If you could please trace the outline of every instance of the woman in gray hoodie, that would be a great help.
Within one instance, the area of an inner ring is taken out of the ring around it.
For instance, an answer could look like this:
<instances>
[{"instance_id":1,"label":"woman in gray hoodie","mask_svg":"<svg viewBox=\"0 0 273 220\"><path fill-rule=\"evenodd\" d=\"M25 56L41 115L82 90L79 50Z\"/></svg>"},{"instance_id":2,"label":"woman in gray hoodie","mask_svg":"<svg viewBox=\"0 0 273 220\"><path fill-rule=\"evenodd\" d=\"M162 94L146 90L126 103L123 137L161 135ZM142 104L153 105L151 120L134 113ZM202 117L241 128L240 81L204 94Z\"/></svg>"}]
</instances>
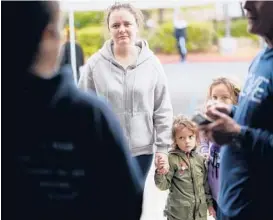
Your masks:
<instances>
[{"instance_id":1,"label":"woman in gray hoodie","mask_svg":"<svg viewBox=\"0 0 273 220\"><path fill-rule=\"evenodd\" d=\"M109 103L119 119L122 126L132 154L137 160L145 178L150 168L153 157L154 147L156 148L156 155L155 162L160 157L166 161L165 169L166 173L168 169L167 156L167 149L171 143L171 129L173 116L173 112L165 73L158 59L149 48L146 41L138 41L137 36L142 17L141 12L129 4L116 3L109 8L106 18L107 26L111 37L98 52L91 56L82 70L79 87L85 91L92 90L99 96L101 96Z\"/></svg>"}]
</instances>

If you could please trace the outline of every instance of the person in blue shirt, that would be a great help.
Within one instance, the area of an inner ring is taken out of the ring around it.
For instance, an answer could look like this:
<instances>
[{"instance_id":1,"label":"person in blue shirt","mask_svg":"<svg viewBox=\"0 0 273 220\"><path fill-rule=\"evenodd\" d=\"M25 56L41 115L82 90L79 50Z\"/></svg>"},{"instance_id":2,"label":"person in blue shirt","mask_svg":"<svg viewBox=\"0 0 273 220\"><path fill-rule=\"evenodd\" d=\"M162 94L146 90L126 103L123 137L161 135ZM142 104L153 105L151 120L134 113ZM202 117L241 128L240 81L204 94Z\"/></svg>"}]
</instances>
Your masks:
<instances>
[{"instance_id":1,"label":"person in blue shirt","mask_svg":"<svg viewBox=\"0 0 273 220\"><path fill-rule=\"evenodd\" d=\"M249 32L262 36L267 43L267 47L262 50L253 61L249 69L249 73L244 87L240 95L239 101L237 106L230 106L223 104L216 104L207 110L207 115L215 121L210 124L200 127L214 143L221 145L220 189L218 200L219 210L217 220L269 220L273 219L272 201L273 195L273 179L272 175L273 163L273 12L273 1L245 1L244 8L247 12L248 24Z\"/></svg>"}]
</instances>

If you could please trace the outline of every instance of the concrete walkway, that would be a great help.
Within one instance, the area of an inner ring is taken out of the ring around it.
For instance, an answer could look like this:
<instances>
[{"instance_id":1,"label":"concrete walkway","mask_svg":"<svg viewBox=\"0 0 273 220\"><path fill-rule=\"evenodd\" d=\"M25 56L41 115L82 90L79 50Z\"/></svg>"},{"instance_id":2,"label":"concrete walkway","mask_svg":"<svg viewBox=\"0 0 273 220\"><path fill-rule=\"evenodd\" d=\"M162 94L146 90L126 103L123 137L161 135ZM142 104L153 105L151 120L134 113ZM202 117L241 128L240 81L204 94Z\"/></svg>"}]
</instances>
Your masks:
<instances>
[{"instance_id":1,"label":"concrete walkway","mask_svg":"<svg viewBox=\"0 0 273 220\"><path fill-rule=\"evenodd\" d=\"M229 55L222 55L218 53L201 53L189 54L187 57L187 61L190 62L250 62L253 58L258 53L259 49L241 49L236 52L236 53ZM166 64L179 63L180 61L180 56L177 54L168 55L164 54L157 54L157 56L160 60L162 64Z\"/></svg>"}]
</instances>

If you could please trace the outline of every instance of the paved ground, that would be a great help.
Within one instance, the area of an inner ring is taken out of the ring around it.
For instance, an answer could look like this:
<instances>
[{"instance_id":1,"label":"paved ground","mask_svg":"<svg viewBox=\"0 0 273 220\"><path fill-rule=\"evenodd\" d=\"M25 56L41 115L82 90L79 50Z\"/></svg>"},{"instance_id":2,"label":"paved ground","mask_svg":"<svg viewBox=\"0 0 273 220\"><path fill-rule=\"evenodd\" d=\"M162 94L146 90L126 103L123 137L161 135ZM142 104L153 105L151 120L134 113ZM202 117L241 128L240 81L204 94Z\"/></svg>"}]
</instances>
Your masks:
<instances>
[{"instance_id":1,"label":"paved ground","mask_svg":"<svg viewBox=\"0 0 273 220\"><path fill-rule=\"evenodd\" d=\"M236 62L230 63L219 62L215 63L191 63L169 64L163 65L169 81L169 87L171 95L174 112L175 114L179 113L188 114L192 113L196 108L203 104L205 98L207 93L207 88L214 78L221 76L225 76L237 81L243 83L249 66L249 62Z\"/></svg>"},{"instance_id":2,"label":"paved ground","mask_svg":"<svg viewBox=\"0 0 273 220\"><path fill-rule=\"evenodd\" d=\"M237 80L243 82L247 73L249 62L234 62L230 63L220 62L215 63L211 62L207 63L188 63L172 64L165 64L164 67L165 71L168 77L169 85L174 111L175 114L181 113L190 115L197 108L203 104L207 92L207 88L212 80L214 78L218 76L228 76ZM154 167L152 167L146 183L143 215L141 220L165 220L162 215L166 200L167 192L160 192L155 186L153 180Z\"/></svg>"},{"instance_id":3,"label":"paved ground","mask_svg":"<svg viewBox=\"0 0 273 220\"><path fill-rule=\"evenodd\" d=\"M231 54L220 54L217 51L204 53L196 53L188 54L186 59L192 62L247 62L251 61L254 56L258 53L259 49L260 48L249 48L241 47L243 48L238 48L236 52ZM161 62L165 64L176 63L180 60L180 58L178 54L167 55L161 54L157 54L157 55Z\"/></svg>"}]
</instances>

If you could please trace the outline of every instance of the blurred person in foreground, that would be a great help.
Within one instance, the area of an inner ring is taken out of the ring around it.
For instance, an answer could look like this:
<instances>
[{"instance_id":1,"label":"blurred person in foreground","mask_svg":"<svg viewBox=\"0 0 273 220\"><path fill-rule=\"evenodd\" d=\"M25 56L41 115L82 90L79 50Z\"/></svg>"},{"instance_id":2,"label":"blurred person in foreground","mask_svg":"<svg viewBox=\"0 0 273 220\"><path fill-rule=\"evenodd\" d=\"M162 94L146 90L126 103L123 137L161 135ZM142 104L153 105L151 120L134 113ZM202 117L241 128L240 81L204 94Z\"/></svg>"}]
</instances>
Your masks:
<instances>
[{"instance_id":1,"label":"blurred person in foreground","mask_svg":"<svg viewBox=\"0 0 273 220\"><path fill-rule=\"evenodd\" d=\"M30 2L2 2L2 20L3 58L2 63L4 67L2 73L7 84L3 85L4 108L7 112L4 119L5 129L2 147L3 157L2 165L3 183L4 216L8 219L48 220L73 219L99 219L108 220L119 219L139 219L141 214L143 189L143 181L139 179L137 165L130 156L117 120L107 106L92 94L84 94L77 89L69 72L70 68L64 68L58 73L54 73L57 68L61 43L60 30L61 26L59 2L34 1ZM12 89L8 82L13 78Z\"/></svg>"},{"instance_id":2,"label":"blurred person in foreground","mask_svg":"<svg viewBox=\"0 0 273 220\"><path fill-rule=\"evenodd\" d=\"M223 104L215 104L208 109L207 115L216 121L208 125L200 127L214 143L223 146L221 150L220 183L218 218L220 220L269 220L273 219L272 204L264 198L273 198L273 179L271 175L273 166L273 119L272 115L273 109L273 7L273 1L245 1L244 8L247 12L250 32L262 36L266 41L268 46L259 53L252 63L249 69L249 73L244 87L241 93L237 107Z\"/></svg>"}]
</instances>

